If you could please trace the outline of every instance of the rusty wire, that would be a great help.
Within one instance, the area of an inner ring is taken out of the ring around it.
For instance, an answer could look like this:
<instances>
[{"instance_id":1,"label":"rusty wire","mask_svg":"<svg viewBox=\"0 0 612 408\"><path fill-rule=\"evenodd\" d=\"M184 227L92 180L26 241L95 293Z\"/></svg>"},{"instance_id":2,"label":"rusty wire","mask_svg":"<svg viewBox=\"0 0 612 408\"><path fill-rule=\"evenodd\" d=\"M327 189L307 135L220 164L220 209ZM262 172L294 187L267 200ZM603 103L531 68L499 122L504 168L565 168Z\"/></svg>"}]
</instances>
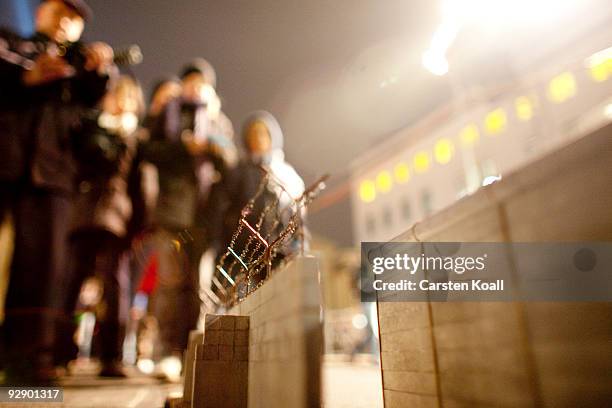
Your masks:
<instances>
[{"instance_id":1,"label":"rusty wire","mask_svg":"<svg viewBox=\"0 0 612 408\"><path fill-rule=\"evenodd\" d=\"M254 196L249 201L242 210L240 219L229 245L217 262L213 283L218 291L223 306L229 307L243 299L258 288L271 276L273 264L281 251L294 252L288 250L287 245L296 237L300 253L304 253L304 216L306 207L316 198L325 185L328 176L323 176L305 190L299 198L293 198L279 179L275 177L269 169L261 168L264 174ZM266 203L258 215L253 214L257 201L263 198L265 190L280 191L271 202ZM237 248L238 239L242 234L246 234L244 248ZM290 204L281 209L281 202L285 195ZM249 216L256 220L254 224L249 222ZM281 224L285 224L282 230L278 229Z\"/></svg>"}]
</instances>

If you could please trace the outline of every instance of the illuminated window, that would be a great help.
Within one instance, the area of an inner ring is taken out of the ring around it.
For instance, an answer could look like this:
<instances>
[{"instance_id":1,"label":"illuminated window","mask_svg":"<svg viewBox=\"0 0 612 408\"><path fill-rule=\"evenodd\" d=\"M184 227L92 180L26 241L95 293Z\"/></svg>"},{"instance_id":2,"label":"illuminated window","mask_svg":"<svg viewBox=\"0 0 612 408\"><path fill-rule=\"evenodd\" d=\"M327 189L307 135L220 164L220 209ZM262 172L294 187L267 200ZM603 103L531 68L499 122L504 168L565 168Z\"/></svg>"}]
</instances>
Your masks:
<instances>
[{"instance_id":1,"label":"illuminated window","mask_svg":"<svg viewBox=\"0 0 612 408\"><path fill-rule=\"evenodd\" d=\"M435 145L434 149L434 153L436 161L441 164L446 164L451 161L454 151L454 146L452 142L448 139L440 139Z\"/></svg>"},{"instance_id":2,"label":"illuminated window","mask_svg":"<svg viewBox=\"0 0 612 408\"><path fill-rule=\"evenodd\" d=\"M464 146L470 146L476 144L479 139L480 135L477 126L472 124L467 126L460 132L459 137L461 141Z\"/></svg>"},{"instance_id":3,"label":"illuminated window","mask_svg":"<svg viewBox=\"0 0 612 408\"><path fill-rule=\"evenodd\" d=\"M587 67L590 71L590 74L593 80L597 82L603 82L609 79L612 75L612 48L609 48L602 51L595 53L591 57L587 59L586 63Z\"/></svg>"},{"instance_id":4,"label":"illuminated window","mask_svg":"<svg viewBox=\"0 0 612 408\"><path fill-rule=\"evenodd\" d=\"M429 168L430 164L430 158L428 153L424 151L417 153L414 157L414 167L416 172L418 173L422 173L426 172Z\"/></svg>"},{"instance_id":5,"label":"illuminated window","mask_svg":"<svg viewBox=\"0 0 612 408\"><path fill-rule=\"evenodd\" d=\"M376 224L375 219L371 216L366 216L365 226L367 234L372 234L375 232L376 228Z\"/></svg>"},{"instance_id":6,"label":"illuminated window","mask_svg":"<svg viewBox=\"0 0 612 408\"><path fill-rule=\"evenodd\" d=\"M409 198L403 198L401 202L401 214L403 218L405 221L409 221L411 219L412 215L412 211L410 203L408 199Z\"/></svg>"},{"instance_id":7,"label":"illuminated window","mask_svg":"<svg viewBox=\"0 0 612 408\"><path fill-rule=\"evenodd\" d=\"M385 207L383 211L383 222L384 226L388 228L392 226L393 226L393 216L392 211L389 207Z\"/></svg>"},{"instance_id":8,"label":"illuminated window","mask_svg":"<svg viewBox=\"0 0 612 408\"><path fill-rule=\"evenodd\" d=\"M533 99L528 97L518 97L515 101L516 114L518 119L522 121L528 121L533 117L534 113L534 106Z\"/></svg>"},{"instance_id":9,"label":"illuminated window","mask_svg":"<svg viewBox=\"0 0 612 408\"><path fill-rule=\"evenodd\" d=\"M409 179L410 177L410 173L408 164L401 162L395 166L394 172L396 181L400 184L406 183Z\"/></svg>"},{"instance_id":10,"label":"illuminated window","mask_svg":"<svg viewBox=\"0 0 612 408\"><path fill-rule=\"evenodd\" d=\"M565 72L557 76L550 81L548 89L548 96L551 101L555 103L561 103L573 97L576 93L577 87L575 79L573 75L569 72Z\"/></svg>"},{"instance_id":11,"label":"illuminated window","mask_svg":"<svg viewBox=\"0 0 612 408\"><path fill-rule=\"evenodd\" d=\"M423 190L421 194L421 205L423 210L423 214L426 216L431 214L433 210L433 206L431 193L427 190Z\"/></svg>"},{"instance_id":12,"label":"illuminated window","mask_svg":"<svg viewBox=\"0 0 612 408\"><path fill-rule=\"evenodd\" d=\"M609 72L608 67L606 63L600 63L594 65L590 67L590 74L594 81L598 82L602 82L606 81L609 77L611 73Z\"/></svg>"},{"instance_id":13,"label":"illuminated window","mask_svg":"<svg viewBox=\"0 0 612 408\"><path fill-rule=\"evenodd\" d=\"M392 187L392 179L391 174L387 171L381 171L377 176L376 181L376 185L379 191L383 193L386 193L390 191Z\"/></svg>"},{"instance_id":14,"label":"illuminated window","mask_svg":"<svg viewBox=\"0 0 612 408\"><path fill-rule=\"evenodd\" d=\"M375 183L370 180L366 180L361 183L360 188L360 197L363 202L369 203L374 201L376 197L376 192Z\"/></svg>"},{"instance_id":15,"label":"illuminated window","mask_svg":"<svg viewBox=\"0 0 612 408\"><path fill-rule=\"evenodd\" d=\"M485 118L485 129L489 135L495 135L500 133L504 131L507 125L507 117L505 111L500 108L489 113Z\"/></svg>"}]
</instances>

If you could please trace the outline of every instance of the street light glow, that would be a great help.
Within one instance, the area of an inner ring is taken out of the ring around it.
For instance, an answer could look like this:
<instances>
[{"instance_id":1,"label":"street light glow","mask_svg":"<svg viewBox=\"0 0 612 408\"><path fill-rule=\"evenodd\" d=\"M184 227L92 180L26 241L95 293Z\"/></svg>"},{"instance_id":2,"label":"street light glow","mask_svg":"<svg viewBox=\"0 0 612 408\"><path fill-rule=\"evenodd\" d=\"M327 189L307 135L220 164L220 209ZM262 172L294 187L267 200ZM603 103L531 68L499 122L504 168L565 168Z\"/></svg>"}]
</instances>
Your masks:
<instances>
[{"instance_id":1,"label":"street light glow","mask_svg":"<svg viewBox=\"0 0 612 408\"><path fill-rule=\"evenodd\" d=\"M434 50L428 50L423 54L422 59L422 63L425 68L433 74L438 76L442 76L448 73L449 69L449 65L445 55L438 52L437 54Z\"/></svg>"},{"instance_id":2,"label":"street light glow","mask_svg":"<svg viewBox=\"0 0 612 408\"><path fill-rule=\"evenodd\" d=\"M442 21L436 30L429 46L422 56L422 64L431 74L442 76L449 72L449 64L447 60L447 52L453 44L460 30L466 26L479 26L487 30L507 29L511 27L515 28L525 24L530 25L543 23L552 21L562 15L569 15L575 5L580 3L575 0L441 0Z\"/></svg>"}]
</instances>

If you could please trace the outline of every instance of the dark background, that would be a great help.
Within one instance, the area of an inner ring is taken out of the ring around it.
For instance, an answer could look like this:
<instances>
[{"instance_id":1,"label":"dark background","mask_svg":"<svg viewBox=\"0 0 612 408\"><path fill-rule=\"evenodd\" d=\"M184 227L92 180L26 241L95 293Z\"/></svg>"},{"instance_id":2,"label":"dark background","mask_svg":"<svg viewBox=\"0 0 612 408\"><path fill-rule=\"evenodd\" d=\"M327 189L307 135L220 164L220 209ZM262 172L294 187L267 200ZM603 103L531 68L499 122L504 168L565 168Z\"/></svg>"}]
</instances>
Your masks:
<instances>
[{"instance_id":1,"label":"dark background","mask_svg":"<svg viewBox=\"0 0 612 408\"><path fill-rule=\"evenodd\" d=\"M421 54L427 47L440 19L438 3L432 0L174 0L88 0L97 15L86 31L86 39L106 41L115 46L135 43L141 45L146 61L133 70L147 90L158 77L176 73L185 62L196 56L205 57L217 68L218 90L223 99L224 108L238 131L242 120L252 109L267 109L277 116L285 132L287 157L308 183L323 173L332 172L332 187L345 182L350 171L351 161L398 129L405 127L451 98L451 80L467 88L472 85L485 86L513 76L524 67L542 60L548 50L556 49L569 35L577 35L594 16L592 3L601 3L599 16L610 12L609 3L603 0L587 0L582 11L565 17L563 30L559 30L560 21L548 25L546 14L533 32L511 32L501 36L468 31L458 39L459 46L451 55L452 76L435 77L421 67ZM313 231L342 244L351 244L351 216L349 198L344 194L336 204L311 216ZM38 2L34 0L0 0L0 25L11 25L24 31L32 30L28 17Z\"/></svg>"}]
</instances>

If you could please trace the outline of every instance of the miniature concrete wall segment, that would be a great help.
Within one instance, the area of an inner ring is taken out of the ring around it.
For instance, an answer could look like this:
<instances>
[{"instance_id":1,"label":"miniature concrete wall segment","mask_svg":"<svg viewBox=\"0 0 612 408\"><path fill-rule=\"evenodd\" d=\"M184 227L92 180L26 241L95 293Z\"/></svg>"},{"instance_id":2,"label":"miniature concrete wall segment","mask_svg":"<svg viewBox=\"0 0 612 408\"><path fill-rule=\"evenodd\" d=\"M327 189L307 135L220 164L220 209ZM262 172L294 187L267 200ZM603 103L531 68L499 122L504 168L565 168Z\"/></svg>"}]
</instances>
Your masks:
<instances>
[{"instance_id":1,"label":"miniature concrete wall segment","mask_svg":"<svg viewBox=\"0 0 612 408\"><path fill-rule=\"evenodd\" d=\"M460 302L418 303L378 302L385 407L403 407L607 407L612 399L612 305L608 303L506 303ZM511 175L425 221L399 237L396 241L529 242L570 241L612 241L612 127L608 126Z\"/></svg>"},{"instance_id":2,"label":"miniature concrete wall segment","mask_svg":"<svg viewBox=\"0 0 612 408\"><path fill-rule=\"evenodd\" d=\"M275 272L265 284L228 312L229 315L246 316L250 317L249 338L248 379L248 408L261 407L271 408L278 407L319 407L321 395L321 360L323 348L321 313L320 277L316 258L307 256L299 256L289 263L285 268Z\"/></svg>"}]
</instances>

